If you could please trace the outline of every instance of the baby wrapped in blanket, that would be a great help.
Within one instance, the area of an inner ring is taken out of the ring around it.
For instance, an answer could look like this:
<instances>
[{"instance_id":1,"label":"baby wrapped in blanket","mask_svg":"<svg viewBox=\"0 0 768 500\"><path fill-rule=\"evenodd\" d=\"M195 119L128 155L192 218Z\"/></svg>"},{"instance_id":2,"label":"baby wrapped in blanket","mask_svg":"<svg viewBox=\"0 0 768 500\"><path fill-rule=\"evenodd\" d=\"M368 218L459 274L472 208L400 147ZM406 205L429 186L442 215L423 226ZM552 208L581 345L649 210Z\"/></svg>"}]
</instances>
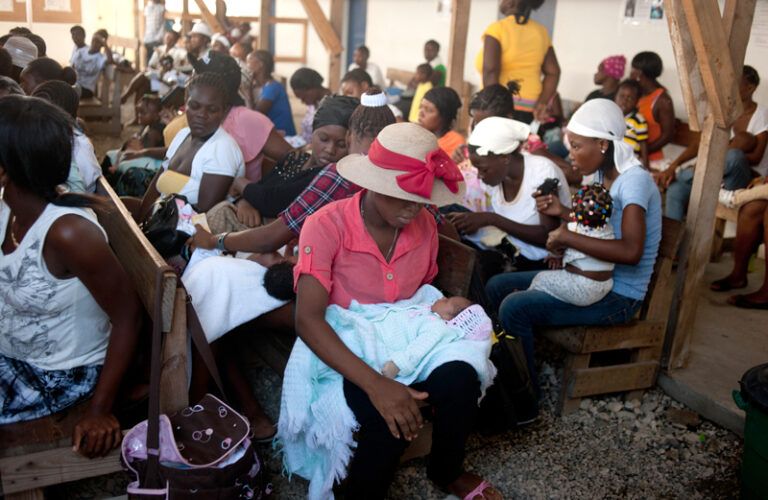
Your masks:
<instances>
[{"instance_id":1,"label":"baby wrapped in blanket","mask_svg":"<svg viewBox=\"0 0 768 500\"><path fill-rule=\"evenodd\" d=\"M332 304L326 311L326 320L349 349L370 366L380 372L387 362L394 362L398 370L393 378L406 385L425 380L434 369L450 361L465 361L477 371L482 395L491 384L497 371L489 359L491 341L489 335L472 341L475 332L490 333L490 321L478 306L472 306L459 313L466 305L455 298L444 300L438 289L424 284L412 298L390 304L360 304L353 301L348 310ZM319 359L301 340L297 338L284 373L277 442L282 449L285 471L309 479L308 499L332 499L332 485L345 477L355 444L354 432L359 426L345 399L342 376ZM466 324L478 324L478 329L452 324L432 313L431 309L438 301L437 310L460 321L463 313L476 319Z\"/></svg>"}]
</instances>

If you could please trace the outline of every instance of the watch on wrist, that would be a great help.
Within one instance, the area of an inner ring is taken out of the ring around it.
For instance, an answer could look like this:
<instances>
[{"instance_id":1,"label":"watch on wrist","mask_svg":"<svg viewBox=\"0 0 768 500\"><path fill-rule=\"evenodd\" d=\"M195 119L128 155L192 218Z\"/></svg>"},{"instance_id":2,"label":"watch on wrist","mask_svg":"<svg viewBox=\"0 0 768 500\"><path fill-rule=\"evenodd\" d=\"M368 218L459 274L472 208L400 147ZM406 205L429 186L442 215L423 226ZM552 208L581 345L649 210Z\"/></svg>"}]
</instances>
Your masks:
<instances>
[{"instance_id":1,"label":"watch on wrist","mask_svg":"<svg viewBox=\"0 0 768 500\"><path fill-rule=\"evenodd\" d=\"M225 233L222 233L217 236L216 245L216 250L218 250L224 252L226 251L225 244L225 240L226 236L230 233L226 232L223 232Z\"/></svg>"}]
</instances>

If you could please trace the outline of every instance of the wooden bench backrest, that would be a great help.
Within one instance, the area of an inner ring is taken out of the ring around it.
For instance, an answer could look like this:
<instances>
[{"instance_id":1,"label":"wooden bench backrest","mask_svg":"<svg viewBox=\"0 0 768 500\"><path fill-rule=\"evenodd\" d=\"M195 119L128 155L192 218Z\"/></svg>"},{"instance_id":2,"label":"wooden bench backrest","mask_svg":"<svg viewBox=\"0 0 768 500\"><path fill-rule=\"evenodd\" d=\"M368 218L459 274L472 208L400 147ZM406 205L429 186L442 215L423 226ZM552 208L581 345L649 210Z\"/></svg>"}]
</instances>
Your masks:
<instances>
[{"instance_id":1,"label":"wooden bench backrest","mask_svg":"<svg viewBox=\"0 0 768 500\"><path fill-rule=\"evenodd\" d=\"M438 273L433 284L448 296L467 296L476 257L475 251L468 246L440 234L439 239L439 247L437 259Z\"/></svg>"},{"instance_id":2,"label":"wooden bench backrest","mask_svg":"<svg viewBox=\"0 0 768 500\"><path fill-rule=\"evenodd\" d=\"M167 265L165 261L146 238L125 206L105 179L101 177L98 181L97 192L109 199L109 211L100 211L98 218L100 223L107 233L112 249L132 280L144 306L154 321L155 280L159 269ZM172 321L177 283L177 275L169 270L162 275L163 285L163 312L162 323L164 332L170 331Z\"/></svg>"},{"instance_id":3,"label":"wooden bench backrest","mask_svg":"<svg viewBox=\"0 0 768 500\"><path fill-rule=\"evenodd\" d=\"M673 262L676 257L682 242L684 231L684 226L681 222L663 217L662 222L662 235L652 277L650 282L641 314L641 319L657 320L666 321L668 317L672 299L673 289L671 282L672 268Z\"/></svg>"}]
</instances>

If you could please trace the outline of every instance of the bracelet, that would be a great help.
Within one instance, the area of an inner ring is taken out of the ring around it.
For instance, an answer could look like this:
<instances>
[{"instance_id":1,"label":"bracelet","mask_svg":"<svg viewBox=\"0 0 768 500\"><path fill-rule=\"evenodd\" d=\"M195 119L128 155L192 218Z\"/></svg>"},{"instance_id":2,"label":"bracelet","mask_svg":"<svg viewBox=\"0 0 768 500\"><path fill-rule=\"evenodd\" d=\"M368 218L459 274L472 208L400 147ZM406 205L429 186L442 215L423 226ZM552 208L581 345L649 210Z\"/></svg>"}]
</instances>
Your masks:
<instances>
[{"instance_id":1,"label":"bracelet","mask_svg":"<svg viewBox=\"0 0 768 500\"><path fill-rule=\"evenodd\" d=\"M226 232L225 232L218 235L216 245L216 250L223 251L221 252L226 252L225 244L225 240L226 236L230 233Z\"/></svg>"}]
</instances>

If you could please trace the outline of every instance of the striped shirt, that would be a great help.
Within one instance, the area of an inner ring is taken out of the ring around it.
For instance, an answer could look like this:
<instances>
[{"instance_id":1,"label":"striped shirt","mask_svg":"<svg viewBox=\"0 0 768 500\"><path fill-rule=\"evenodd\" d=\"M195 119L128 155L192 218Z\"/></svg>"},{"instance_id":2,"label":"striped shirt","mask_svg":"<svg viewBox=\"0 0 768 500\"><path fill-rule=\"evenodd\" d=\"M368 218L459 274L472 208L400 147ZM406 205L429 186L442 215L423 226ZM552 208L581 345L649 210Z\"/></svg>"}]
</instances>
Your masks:
<instances>
[{"instance_id":1,"label":"striped shirt","mask_svg":"<svg viewBox=\"0 0 768 500\"><path fill-rule=\"evenodd\" d=\"M625 134L624 141L632 146L635 153L640 153L641 147L641 143L648 140L648 125L643 115L636 110L635 110L625 116L626 127L627 127Z\"/></svg>"}]
</instances>

